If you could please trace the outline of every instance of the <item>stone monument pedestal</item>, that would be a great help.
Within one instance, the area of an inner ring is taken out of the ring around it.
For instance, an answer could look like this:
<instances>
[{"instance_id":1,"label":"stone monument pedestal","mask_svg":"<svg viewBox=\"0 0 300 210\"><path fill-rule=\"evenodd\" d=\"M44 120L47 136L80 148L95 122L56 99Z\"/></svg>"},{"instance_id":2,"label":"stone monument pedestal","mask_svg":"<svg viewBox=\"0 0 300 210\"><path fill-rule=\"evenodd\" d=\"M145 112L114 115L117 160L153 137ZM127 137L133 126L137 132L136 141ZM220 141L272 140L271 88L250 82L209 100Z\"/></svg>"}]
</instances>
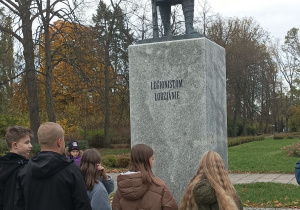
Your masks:
<instances>
[{"instance_id":1,"label":"stone monument pedestal","mask_svg":"<svg viewBox=\"0 0 300 210\"><path fill-rule=\"evenodd\" d=\"M131 140L132 146L138 143L145 143L154 149L155 161L153 170L154 174L166 182L179 204L186 188L196 171L202 156L206 151L212 150L218 152L224 160L226 167L228 162L227 135L226 88L225 49L205 38L192 39L135 45L129 46L130 82L130 106L131 128Z\"/></svg>"}]
</instances>

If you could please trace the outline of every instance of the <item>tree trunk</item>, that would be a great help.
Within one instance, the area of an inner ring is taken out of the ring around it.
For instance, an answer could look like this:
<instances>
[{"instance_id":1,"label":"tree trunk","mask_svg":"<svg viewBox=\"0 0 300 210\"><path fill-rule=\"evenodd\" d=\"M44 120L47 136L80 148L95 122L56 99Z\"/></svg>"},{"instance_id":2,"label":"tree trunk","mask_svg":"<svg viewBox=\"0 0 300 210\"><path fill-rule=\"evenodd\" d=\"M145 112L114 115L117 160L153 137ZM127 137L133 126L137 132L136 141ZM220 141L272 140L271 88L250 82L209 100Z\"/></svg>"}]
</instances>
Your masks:
<instances>
[{"instance_id":1,"label":"tree trunk","mask_svg":"<svg viewBox=\"0 0 300 210\"><path fill-rule=\"evenodd\" d=\"M108 45L105 50L105 116L104 131L105 139L104 143L104 147L109 147L110 145L109 133L110 121L110 111L109 94L109 57L109 49Z\"/></svg>"},{"instance_id":2,"label":"tree trunk","mask_svg":"<svg viewBox=\"0 0 300 210\"><path fill-rule=\"evenodd\" d=\"M51 61L51 47L50 42L49 25L47 24L49 26L45 26L45 60L46 74L45 87L46 107L48 119L51 122L56 122L56 118L53 100L52 93L52 70L53 72Z\"/></svg>"},{"instance_id":3,"label":"tree trunk","mask_svg":"<svg viewBox=\"0 0 300 210\"><path fill-rule=\"evenodd\" d=\"M26 82L28 93L28 103L30 119L30 127L34 134L34 136L32 140L33 144L38 142L37 135L37 131L39 127L40 123L39 116L39 110L37 93L36 76L34 61L34 48L32 36L32 23L30 19L30 1L27 6L25 3L24 7L27 7L20 10L22 12L21 16L22 22L22 30L24 38L23 46L24 48L24 53L23 51L25 62L26 78Z\"/></svg>"},{"instance_id":4,"label":"tree trunk","mask_svg":"<svg viewBox=\"0 0 300 210\"><path fill-rule=\"evenodd\" d=\"M246 136L247 134L247 122L246 109L246 105L244 104L246 104L244 101L243 110L243 136Z\"/></svg>"},{"instance_id":5,"label":"tree trunk","mask_svg":"<svg viewBox=\"0 0 300 210\"><path fill-rule=\"evenodd\" d=\"M237 102L234 110L233 125L233 137L236 137L237 135L237 119L239 112L239 102Z\"/></svg>"}]
</instances>

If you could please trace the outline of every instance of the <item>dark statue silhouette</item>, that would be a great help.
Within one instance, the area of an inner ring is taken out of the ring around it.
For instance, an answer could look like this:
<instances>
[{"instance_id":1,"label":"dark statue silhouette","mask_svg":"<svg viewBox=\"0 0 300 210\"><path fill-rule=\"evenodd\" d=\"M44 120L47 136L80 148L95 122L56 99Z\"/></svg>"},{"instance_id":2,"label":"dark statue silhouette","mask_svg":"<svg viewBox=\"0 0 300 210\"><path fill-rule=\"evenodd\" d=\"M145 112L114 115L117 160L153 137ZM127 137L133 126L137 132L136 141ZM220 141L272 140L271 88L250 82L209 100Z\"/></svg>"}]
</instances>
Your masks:
<instances>
[{"instance_id":1,"label":"dark statue silhouette","mask_svg":"<svg viewBox=\"0 0 300 210\"><path fill-rule=\"evenodd\" d=\"M194 12L194 0L152 0L152 8L153 28L153 38L158 38L158 31L157 10L157 5L159 8L162 20L164 31L164 36L171 36L170 20L171 16L171 6L174 5L178 4L182 4L182 7L185 20L185 24L186 34L195 34L199 33L195 31L193 26Z\"/></svg>"}]
</instances>

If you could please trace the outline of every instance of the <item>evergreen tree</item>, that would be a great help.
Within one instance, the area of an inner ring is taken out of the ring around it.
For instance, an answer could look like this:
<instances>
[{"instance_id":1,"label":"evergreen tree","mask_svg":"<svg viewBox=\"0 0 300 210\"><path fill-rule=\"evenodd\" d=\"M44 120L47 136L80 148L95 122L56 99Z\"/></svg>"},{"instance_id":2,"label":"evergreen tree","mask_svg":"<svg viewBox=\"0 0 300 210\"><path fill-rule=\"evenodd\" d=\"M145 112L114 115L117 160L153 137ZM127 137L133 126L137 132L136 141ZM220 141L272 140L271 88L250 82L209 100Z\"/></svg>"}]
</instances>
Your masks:
<instances>
[{"instance_id":1,"label":"evergreen tree","mask_svg":"<svg viewBox=\"0 0 300 210\"><path fill-rule=\"evenodd\" d=\"M103 54L102 58L104 57L105 92L105 121L104 125L105 139L104 146L108 147L110 144L109 136L110 120L110 95L115 94L119 94L121 90L118 86L126 87L122 94L127 95L127 102L129 102L128 93L128 47L133 41L133 36L127 22L126 17L122 10L120 6L121 1L117 4L107 5L101 0L98 6L96 15L93 16L94 27L93 27L96 33L98 48L99 53ZM118 84L111 84L110 80L109 69L113 68L118 78L117 81Z\"/></svg>"}]
</instances>

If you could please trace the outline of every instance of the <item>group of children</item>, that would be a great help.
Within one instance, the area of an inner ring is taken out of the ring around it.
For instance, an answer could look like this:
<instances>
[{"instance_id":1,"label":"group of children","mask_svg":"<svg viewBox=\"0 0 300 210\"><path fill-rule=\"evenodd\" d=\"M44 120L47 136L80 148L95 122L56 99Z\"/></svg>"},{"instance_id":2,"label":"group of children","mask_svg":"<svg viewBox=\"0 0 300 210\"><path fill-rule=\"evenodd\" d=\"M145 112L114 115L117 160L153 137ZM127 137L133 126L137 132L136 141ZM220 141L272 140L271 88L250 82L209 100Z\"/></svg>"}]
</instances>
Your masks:
<instances>
[{"instance_id":1,"label":"group of children","mask_svg":"<svg viewBox=\"0 0 300 210\"><path fill-rule=\"evenodd\" d=\"M178 206L173 195L165 182L153 174L152 170L154 163L154 151L150 146L143 144L137 144L132 147L131 152L131 163L128 172L120 174L117 179L118 188L114 196L112 203L112 210L139 210L143 209L152 210L178 210ZM184 210L242 210L243 208L241 201L232 184L229 178L223 161L218 153L211 151L207 151L200 160L199 168L187 187L183 196L179 209ZM110 210L111 207L108 195L114 190L114 182L112 178L106 174L104 167L101 164L101 156L97 149L88 149L83 152L80 149L77 141L71 141L65 150L66 158L71 159L78 165L83 176L88 196L92 210ZM30 151L32 147L30 140L32 133L29 129L16 126L7 129L6 139L10 152L6 155L0 158L0 210L9 210L14 209L14 203L16 184L16 180L19 172L28 161Z\"/></svg>"}]
</instances>

